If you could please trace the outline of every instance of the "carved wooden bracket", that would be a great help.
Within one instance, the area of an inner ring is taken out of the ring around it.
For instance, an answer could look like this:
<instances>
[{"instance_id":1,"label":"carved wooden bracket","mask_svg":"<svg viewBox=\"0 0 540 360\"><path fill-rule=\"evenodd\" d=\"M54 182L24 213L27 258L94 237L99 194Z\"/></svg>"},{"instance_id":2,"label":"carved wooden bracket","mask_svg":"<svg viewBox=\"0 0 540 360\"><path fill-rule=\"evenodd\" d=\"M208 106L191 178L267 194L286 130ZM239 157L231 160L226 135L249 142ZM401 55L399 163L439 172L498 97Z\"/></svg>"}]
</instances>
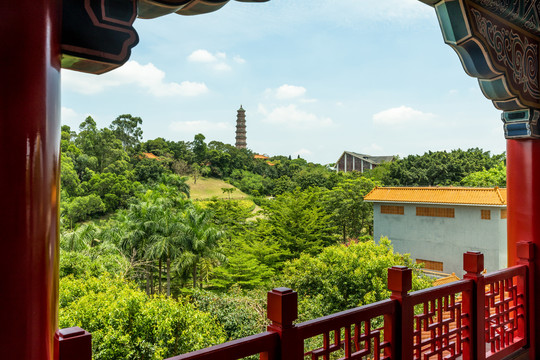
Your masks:
<instances>
[{"instance_id":1,"label":"carved wooden bracket","mask_svg":"<svg viewBox=\"0 0 540 360\"><path fill-rule=\"evenodd\" d=\"M104 73L120 66L128 60L131 54L131 50L138 42L138 36L133 26L136 17L145 18L153 18L175 12L182 15L193 15L202 14L218 10L230 0L65 0L63 4L62 33L62 68L96 74ZM264 2L269 0L236 0L244 2Z\"/></svg>"},{"instance_id":2,"label":"carved wooden bracket","mask_svg":"<svg viewBox=\"0 0 540 360\"><path fill-rule=\"evenodd\" d=\"M539 51L540 35L540 23L539 19L540 1L536 0L420 0L435 8L445 42L455 50L468 74L478 79L481 90L488 99L492 100L496 108L504 111L502 118L505 123L505 133L508 138L540 137L536 124L540 105Z\"/></svg>"}]
</instances>

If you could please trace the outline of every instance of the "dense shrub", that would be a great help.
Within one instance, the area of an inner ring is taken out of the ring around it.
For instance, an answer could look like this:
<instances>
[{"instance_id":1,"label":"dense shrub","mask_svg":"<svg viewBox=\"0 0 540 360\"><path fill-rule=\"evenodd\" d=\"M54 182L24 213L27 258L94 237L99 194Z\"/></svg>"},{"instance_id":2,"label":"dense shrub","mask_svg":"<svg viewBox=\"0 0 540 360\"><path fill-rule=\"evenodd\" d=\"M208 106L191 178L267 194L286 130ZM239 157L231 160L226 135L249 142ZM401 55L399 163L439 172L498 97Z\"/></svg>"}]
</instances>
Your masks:
<instances>
[{"instance_id":1,"label":"dense shrub","mask_svg":"<svg viewBox=\"0 0 540 360\"><path fill-rule=\"evenodd\" d=\"M225 334L222 328L210 314L198 310L193 304L164 297L150 298L133 284L120 278L107 275L98 277L75 278L71 275L62 279L60 286L60 303L59 322L60 328L79 326L92 333L93 360L142 359L161 359L217 344L225 341Z\"/></svg>"},{"instance_id":2,"label":"dense shrub","mask_svg":"<svg viewBox=\"0 0 540 360\"><path fill-rule=\"evenodd\" d=\"M328 247L323 250L319 255L313 256L304 253L297 259L287 263L284 268L281 283L297 291L299 296L299 312L302 320L310 319L331 314L336 312L382 300L389 297L390 293L387 289L387 269L395 265L405 265L414 269L419 267L412 262L408 255L402 255L394 253L389 240L384 238L377 244L372 240ZM428 279L415 270L413 274L413 290L429 287L431 283Z\"/></svg>"}]
</instances>

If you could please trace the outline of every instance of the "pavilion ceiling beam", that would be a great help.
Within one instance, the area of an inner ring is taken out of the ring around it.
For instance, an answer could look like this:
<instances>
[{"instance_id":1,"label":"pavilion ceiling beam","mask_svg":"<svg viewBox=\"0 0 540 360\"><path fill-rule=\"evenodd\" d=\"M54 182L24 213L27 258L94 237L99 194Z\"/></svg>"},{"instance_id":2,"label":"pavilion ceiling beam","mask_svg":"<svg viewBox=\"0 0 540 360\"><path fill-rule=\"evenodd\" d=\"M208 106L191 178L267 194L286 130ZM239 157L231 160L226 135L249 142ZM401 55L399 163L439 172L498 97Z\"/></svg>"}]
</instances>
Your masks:
<instances>
[{"instance_id":1,"label":"pavilion ceiling beam","mask_svg":"<svg viewBox=\"0 0 540 360\"><path fill-rule=\"evenodd\" d=\"M132 48L137 45L139 39L133 24L136 18L154 18L172 13L183 15L196 15L208 13L218 10L227 4L230 0L72 0L63 2L62 33L61 49L62 53L62 68L96 74L100 74L114 69L124 64L130 57ZM270 0L236 0L242 2L265 2Z\"/></svg>"}]
</instances>

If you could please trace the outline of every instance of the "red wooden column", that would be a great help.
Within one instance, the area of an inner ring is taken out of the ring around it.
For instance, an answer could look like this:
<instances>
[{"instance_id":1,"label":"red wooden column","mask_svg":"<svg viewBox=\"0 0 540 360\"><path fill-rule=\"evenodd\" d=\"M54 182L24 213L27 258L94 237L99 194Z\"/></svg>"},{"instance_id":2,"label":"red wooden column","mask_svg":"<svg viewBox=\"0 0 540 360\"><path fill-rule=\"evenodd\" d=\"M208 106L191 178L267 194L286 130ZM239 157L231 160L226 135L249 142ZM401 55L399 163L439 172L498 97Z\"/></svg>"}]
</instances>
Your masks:
<instances>
[{"instance_id":1,"label":"red wooden column","mask_svg":"<svg viewBox=\"0 0 540 360\"><path fill-rule=\"evenodd\" d=\"M0 105L0 202L0 272L2 288L0 298L0 346L2 359L33 360L53 360L56 355L54 349L57 324L58 290L58 212L59 188L60 84L60 0L18 0L14 1L0 1Z\"/></svg>"},{"instance_id":2,"label":"red wooden column","mask_svg":"<svg viewBox=\"0 0 540 360\"><path fill-rule=\"evenodd\" d=\"M282 360L294 360L303 358L303 340L299 340L296 335L296 328L293 323L298 318L298 296L296 292L289 288L282 287L276 288L267 293L267 318L273 322L267 328L268 331L274 331L278 333L280 337L280 352L277 357ZM260 360L269 360L264 353Z\"/></svg>"},{"instance_id":3,"label":"red wooden column","mask_svg":"<svg viewBox=\"0 0 540 360\"><path fill-rule=\"evenodd\" d=\"M507 192L508 214L507 222L508 236L508 265L512 266L518 264L517 251L517 244L521 241L534 243L534 258L538 260L540 253L540 140L534 139L508 140L507 142ZM531 300L533 304L540 298L540 262L534 262L531 271L531 276L534 281L534 287ZM534 327L540 326L540 312L535 312L533 320ZM540 333L533 331L534 337L533 342L540 345Z\"/></svg>"},{"instance_id":4,"label":"red wooden column","mask_svg":"<svg viewBox=\"0 0 540 360\"><path fill-rule=\"evenodd\" d=\"M414 319L414 308L410 303L408 292L412 289L412 270L404 266L394 266L388 269L388 282L387 287L392 292L390 298L398 301L400 305L396 314L396 330L394 334L398 335L393 340L392 344L393 348L392 350L398 360L409 360L413 359L413 341Z\"/></svg>"}]
</instances>

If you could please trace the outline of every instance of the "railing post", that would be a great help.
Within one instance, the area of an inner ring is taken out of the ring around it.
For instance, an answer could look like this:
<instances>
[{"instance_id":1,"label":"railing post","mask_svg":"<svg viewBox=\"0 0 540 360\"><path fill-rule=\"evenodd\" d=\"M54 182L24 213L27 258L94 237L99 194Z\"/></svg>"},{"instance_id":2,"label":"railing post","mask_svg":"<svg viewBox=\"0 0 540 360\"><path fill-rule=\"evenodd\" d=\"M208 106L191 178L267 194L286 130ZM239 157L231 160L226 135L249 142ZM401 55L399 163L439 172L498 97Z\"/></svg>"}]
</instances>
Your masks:
<instances>
[{"instance_id":1,"label":"railing post","mask_svg":"<svg viewBox=\"0 0 540 360\"><path fill-rule=\"evenodd\" d=\"M463 279L471 279L474 283L473 289L470 299L468 294L464 294L464 305L470 304L471 314L471 335L470 340L472 349L473 358L477 360L482 360L486 358L485 329L485 280L482 272L484 269L484 256L481 252L475 251L470 251L463 254L463 266L466 273Z\"/></svg>"},{"instance_id":2,"label":"railing post","mask_svg":"<svg viewBox=\"0 0 540 360\"><path fill-rule=\"evenodd\" d=\"M285 287L275 288L267 294L267 318L273 322L268 326L267 330L277 332L280 337L280 348L278 351L278 358L282 360L299 360L303 359L303 340L296 337L296 328L293 322L298 316L298 299L297 292ZM268 354L261 354L261 360L272 360Z\"/></svg>"},{"instance_id":3,"label":"railing post","mask_svg":"<svg viewBox=\"0 0 540 360\"><path fill-rule=\"evenodd\" d=\"M534 273L534 244L531 242L524 242L517 242L517 249L518 265L527 265L527 278L524 280L518 280L518 290L520 294L527 294L527 298L524 300L526 304L526 319L523 319L528 330L528 335L527 340L529 348L529 359L536 359L536 344L534 340L536 332L535 327L535 305L534 286L535 282ZM520 336L525 335L520 331ZM519 329L524 329L520 325Z\"/></svg>"},{"instance_id":4,"label":"railing post","mask_svg":"<svg viewBox=\"0 0 540 360\"><path fill-rule=\"evenodd\" d=\"M396 328L393 332L393 338L391 339L392 351L396 359L406 360L413 359L413 342L414 320L414 307L410 304L408 292L412 289L412 270L405 266L394 266L388 269L388 288L392 293L390 298L398 301L399 305L396 312L396 320L395 324ZM385 340L389 340L388 339L385 332Z\"/></svg>"},{"instance_id":5,"label":"railing post","mask_svg":"<svg viewBox=\"0 0 540 360\"><path fill-rule=\"evenodd\" d=\"M59 360L92 360L91 334L79 327L72 327L59 330L58 333L58 340Z\"/></svg>"}]
</instances>

